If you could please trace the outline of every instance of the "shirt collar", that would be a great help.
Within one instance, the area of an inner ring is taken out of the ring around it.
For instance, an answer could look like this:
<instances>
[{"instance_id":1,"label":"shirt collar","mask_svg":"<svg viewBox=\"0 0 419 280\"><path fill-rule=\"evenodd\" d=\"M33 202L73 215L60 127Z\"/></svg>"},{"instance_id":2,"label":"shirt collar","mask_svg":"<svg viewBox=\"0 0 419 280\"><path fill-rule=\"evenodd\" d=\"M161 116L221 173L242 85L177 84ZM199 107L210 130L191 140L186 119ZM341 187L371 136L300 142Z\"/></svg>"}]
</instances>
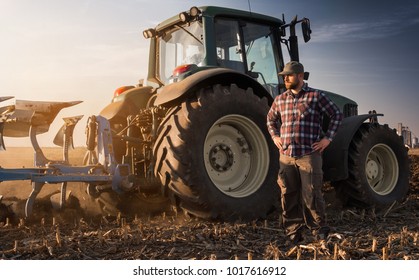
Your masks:
<instances>
[{"instance_id":1,"label":"shirt collar","mask_svg":"<svg viewBox=\"0 0 419 280\"><path fill-rule=\"evenodd\" d=\"M287 90L285 93L289 96L290 96L294 97L299 96L303 93L310 91L309 86L308 88L308 83L304 83L303 86L300 91L297 95L295 95L290 91L292 90Z\"/></svg>"}]
</instances>

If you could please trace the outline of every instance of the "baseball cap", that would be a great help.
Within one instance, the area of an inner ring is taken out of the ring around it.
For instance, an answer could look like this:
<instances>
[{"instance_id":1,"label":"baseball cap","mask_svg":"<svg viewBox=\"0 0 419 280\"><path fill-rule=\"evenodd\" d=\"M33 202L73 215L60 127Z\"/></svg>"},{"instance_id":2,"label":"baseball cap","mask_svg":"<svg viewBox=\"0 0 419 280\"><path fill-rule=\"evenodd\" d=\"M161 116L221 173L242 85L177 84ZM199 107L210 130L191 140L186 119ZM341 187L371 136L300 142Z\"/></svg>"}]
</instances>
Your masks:
<instances>
[{"instance_id":1,"label":"baseball cap","mask_svg":"<svg viewBox=\"0 0 419 280\"><path fill-rule=\"evenodd\" d=\"M285 66L282 72L279 72L278 75L288 75L293 74L304 73L304 66L300 63L296 61L289 61Z\"/></svg>"}]
</instances>

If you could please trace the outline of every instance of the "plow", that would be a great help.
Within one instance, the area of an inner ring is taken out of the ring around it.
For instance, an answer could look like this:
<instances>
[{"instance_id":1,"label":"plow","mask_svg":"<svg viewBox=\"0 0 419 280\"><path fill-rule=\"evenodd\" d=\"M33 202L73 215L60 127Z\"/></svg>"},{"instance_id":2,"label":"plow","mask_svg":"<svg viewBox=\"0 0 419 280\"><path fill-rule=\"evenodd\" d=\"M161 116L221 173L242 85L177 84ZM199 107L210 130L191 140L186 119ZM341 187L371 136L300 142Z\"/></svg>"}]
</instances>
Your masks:
<instances>
[{"instance_id":1,"label":"plow","mask_svg":"<svg viewBox=\"0 0 419 280\"><path fill-rule=\"evenodd\" d=\"M108 120L100 116L90 116L86 128L87 136L94 139L87 139L91 149L87 149L84 161L86 164L82 166L73 166L69 161L69 149L73 147L73 134L75 126L83 116L63 117L64 123L54 139L54 144L62 147L63 158L59 160L47 158L38 143L38 134L48 131L50 125L60 110L80 103L79 101L71 102L45 102L16 100L14 105L5 106L0 108L1 115L0 120L1 150L6 149L3 137L18 137L29 136L34 153L34 167L26 168L0 168L0 181L31 181L32 190L25 203L25 216L30 217L37 196L45 184L60 184L59 208L64 209L66 202L67 182L81 182L86 184L86 192L93 196L100 190L111 189L118 193L129 190L132 186L128 179L129 171L129 166L124 164L117 164L112 151L112 138ZM13 97L2 97L1 102Z\"/></svg>"}]
</instances>

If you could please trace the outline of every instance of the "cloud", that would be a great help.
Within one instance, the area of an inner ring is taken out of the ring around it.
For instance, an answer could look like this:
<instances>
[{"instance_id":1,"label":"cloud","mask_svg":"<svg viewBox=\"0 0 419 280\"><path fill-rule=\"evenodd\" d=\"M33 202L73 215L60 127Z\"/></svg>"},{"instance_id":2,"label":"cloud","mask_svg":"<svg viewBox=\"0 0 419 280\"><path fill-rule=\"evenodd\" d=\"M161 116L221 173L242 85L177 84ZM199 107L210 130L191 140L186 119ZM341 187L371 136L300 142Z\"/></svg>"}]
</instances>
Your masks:
<instances>
[{"instance_id":1,"label":"cloud","mask_svg":"<svg viewBox=\"0 0 419 280\"><path fill-rule=\"evenodd\" d=\"M312 37L314 42L349 42L355 40L365 40L387 38L394 37L419 24L419 5L415 5L413 6L400 8L388 13L374 16L373 14L367 18L354 18L354 21L348 22L325 24L316 28L313 32Z\"/></svg>"},{"instance_id":2,"label":"cloud","mask_svg":"<svg viewBox=\"0 0 419 280\"><path fill-rule=\"evenodd\" d=\"M407 21L395 20L384 20L376 22L367 22L345 23L333 24L320 26L312 33L313 42L347 42L355 40L363 40L387 38L398 35L411 26L419 24L419 19L412 19Z\"/></svg>"}]
</instances>

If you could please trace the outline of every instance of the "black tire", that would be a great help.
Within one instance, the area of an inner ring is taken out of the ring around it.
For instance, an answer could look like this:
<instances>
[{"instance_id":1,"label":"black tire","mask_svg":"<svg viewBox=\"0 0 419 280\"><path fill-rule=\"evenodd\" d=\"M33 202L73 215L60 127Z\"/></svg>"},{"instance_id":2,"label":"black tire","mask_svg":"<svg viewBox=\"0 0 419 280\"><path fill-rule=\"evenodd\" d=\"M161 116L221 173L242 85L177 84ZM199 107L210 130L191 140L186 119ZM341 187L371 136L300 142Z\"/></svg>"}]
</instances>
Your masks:
<instances>
[{"instance_id":1,"label":"black tire","mask_svg":"<svg viewBox=\"0 0 419 280\"><path fill-rule=\"evenodd\" d=\"M225 220L233 220L240 219L247 220L266 217L267 214L278 206L279 192L276 182L278 167L278 151L271 139L266 127L266 115L269 109L266 99L261 99L254 94L252 89L244 90L235 85L227 86L216 85L197 92L196 98L184 101L180 106L171 110L171 114L162 122L154 150L156 162L155 173L168 188L181 208L194 215L203 218L215 218Z\"/></svg>"},{"instance_id":2,"label":"black tire","mask_svg":"<svg viewBox=\"0 0 419 280\"><path fill-rule=\"evenodd\" d=\"M365 123L359 128L352 141L349 148L349 160L348 164L349 172L349 179L342 181L333 183L337 190L339 195L347 205L352 206L370 207L373 206L381 207L403 199L406 195L409 189L409 163L407 151L400 136L386 125L372 124Z\"/></svg>"}]
</instances>

